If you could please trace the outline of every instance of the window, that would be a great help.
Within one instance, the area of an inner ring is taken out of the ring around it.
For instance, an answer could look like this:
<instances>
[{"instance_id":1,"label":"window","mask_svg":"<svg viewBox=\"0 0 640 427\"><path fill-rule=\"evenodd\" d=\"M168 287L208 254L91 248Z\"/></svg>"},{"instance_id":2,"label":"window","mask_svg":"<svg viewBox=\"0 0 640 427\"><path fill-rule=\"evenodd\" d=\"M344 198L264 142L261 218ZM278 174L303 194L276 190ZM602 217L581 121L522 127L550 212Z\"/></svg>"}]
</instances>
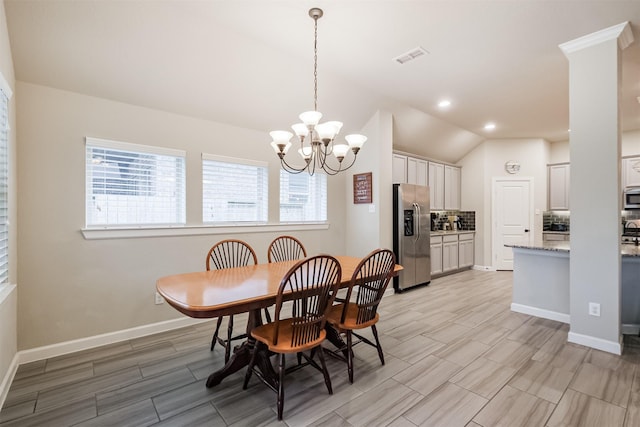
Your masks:
<instances>
[{"instance_id":1,"label":"window","mask_svg":"<svg viewBox=\"0 0 640 427\"><path fill-rule=\"evenodd\" d=\"M327 221L327 175L316 172L312 177L306 173L292 174L280 169L280 222L288 222Z\"/></svg>"},{"instance_id":2,"label":"window","mask_svg":"<svg viewBox=\"0 0 640 427\"><path fill-rule=\"evenodd\" d=\"M266 162L261 162L210 155L202 153L203 185L203 222L266 222L268 218L268 170Z\"/></svg>"},{"instance_id":3,"label":"window","mask_svg":"<svg viewBox=\"0 0 640 427\"><path fill-rule=\"evenodd\" d=\"M0 284L8 283L8 222L9 203L8 202L8 138L9 128L8 103L11 92L1 74L0 77Z\"/></svg>"},{"instance_id":4,"label":"window","mask_svg":"<svg viewBox=\"0 0 640 427\"><path fill-rule=\"evenodd\" d=\"M90 138L86 138L86 226L177 225L183 225L185 221L185 152L183 151Z\"/></svg>"}]
</instances>

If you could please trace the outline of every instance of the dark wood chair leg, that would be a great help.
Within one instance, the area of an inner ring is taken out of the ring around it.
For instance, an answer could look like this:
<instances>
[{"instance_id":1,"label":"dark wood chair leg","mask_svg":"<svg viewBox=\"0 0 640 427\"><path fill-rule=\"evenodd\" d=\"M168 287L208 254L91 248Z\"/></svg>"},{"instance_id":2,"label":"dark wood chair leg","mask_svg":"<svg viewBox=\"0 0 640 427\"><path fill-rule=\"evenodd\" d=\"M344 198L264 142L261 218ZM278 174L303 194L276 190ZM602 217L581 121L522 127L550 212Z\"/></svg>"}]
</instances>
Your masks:
<instances>
[{"instance_id":1,"label":"dark wood chair leg","mask_svg":"<svg viewBox=\"0 0 640 427\"><path fill-rule=\"evenodd\" d=\"M278 415L278 419L280 422L283 418L284 396L284 383L285 361L285 354L281 352L280 356L279 365L278 375L279 373L278 388L277 405Z\"/></svg>"},{"instance_id":2,"label":"dark wood chair leg","mask_svg":"<svg viewBox=\"0 0 640 427\"><path fill-rule=\"evenodd\" d=\"M221 317L218 317L217 325L215 330L211 344L210 350L213 351L215 345L218 340L218 336L220 327L222 322L223 316L219 316Z\"/></svg>"},{"instance_id":3,"label":"dark wood chair leg","mask_svg":"<svg viewBox=\"0 0 640 427\"><path fill-rule=\"evenodd\" d=\"M347 360L348 370L348 374L350 383L353 383L353 361L352 338L352 332L353 331L349 330L346 332L347 344L347 349L348 355Z\"/></svg>"},{"instance_id":4,"label":"dark wood chair leg","mask_svg":"<svg viewBox=\"0 0 640 427\"><path fill-rule=\"evenodd\" d=\"M321 345L318 349L318 353L322 368L325 382L328 391L331 395L333 394L331 382L329 374L327 369L325 360L324 355L324 351Z\"/></svg>"},{"instance_id":5,"label":"dark wood chair leg","mask_svg":"<svg viewBox=\"0 0 640 427\"><path fill-rule=\"evenodd\" d=\"M266 323L271 323L272 320L268 308L264 308L265 315L266 321Z\"/></svg>"},{"instance_id":6,"label":"dark wood chair leg","mask_svg":"<svg viewBox=\"0 0 640 427\"><path fill-rule=\"evenodd\" d=\"M225 362L226 364L229 360L231 351L232 344L233 324L233 315L230 315L229 318L228 322L227 335L227 339L225 345Z\"/></svg>"},{"instance_id":7,"label":"dark wood chair leg","mask_svg":"<svg viewBox=\"0 0 640 427\"><path fill-rule=\"evenodd\" d=\"M374 337L376 342L376 346L380 360L382 365L385 365L384 357L381 345L379 339L376 326L375 324L371 326Z\"/></svg>"}]
</instances>

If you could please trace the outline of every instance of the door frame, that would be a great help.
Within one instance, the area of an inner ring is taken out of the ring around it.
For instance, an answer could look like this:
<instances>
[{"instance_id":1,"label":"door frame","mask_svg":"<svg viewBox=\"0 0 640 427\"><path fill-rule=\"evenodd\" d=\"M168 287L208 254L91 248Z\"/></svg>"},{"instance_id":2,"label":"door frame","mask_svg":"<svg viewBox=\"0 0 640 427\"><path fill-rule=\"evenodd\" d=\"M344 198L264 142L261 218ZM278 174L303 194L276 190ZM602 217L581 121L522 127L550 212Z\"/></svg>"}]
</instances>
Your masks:
<instances>
[{"instance_id":1,"label":"door frame","mask_svg":"<svg viewBox=\"0 0 640 427\"><path fill-rule=\"evenodd\" d=\"M492 241L491 264L493 270L497 270L497 261L498 249L497 242L499 241L498 237L497 216L497 199L496 194L497 188L497 184L503 182L529 182L529 201L530 205L529 210L529 221L530 225L529 240L528 244L531 245L535 240L535 212L534 203L535 199L534 194L534 178L530 176L515 177L497 176L492 177L491 198L491 237Z\"/></svg>"}]
</instances>

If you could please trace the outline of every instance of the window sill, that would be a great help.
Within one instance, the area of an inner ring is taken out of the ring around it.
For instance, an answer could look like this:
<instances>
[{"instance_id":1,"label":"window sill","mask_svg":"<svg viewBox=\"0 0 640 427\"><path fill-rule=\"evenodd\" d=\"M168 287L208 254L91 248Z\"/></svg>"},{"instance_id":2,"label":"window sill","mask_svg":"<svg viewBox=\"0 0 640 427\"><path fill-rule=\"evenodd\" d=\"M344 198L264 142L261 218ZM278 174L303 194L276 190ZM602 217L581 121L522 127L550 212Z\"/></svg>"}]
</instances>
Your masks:
<instances>
[{"instance_id":1,"label":"window sill","mask_svg":"<svg viewBox=\"0 0 640 427\"><path fill-rule=\"evenodd\" d=\"M7 297L13 292L17 285L13 284L3 283L5 284L0 284L0 306L4 302Z\"/></svg>"},{"instance_id":2,"label":"window sill","mask_svg":"<svg viewBox=\"0 0 640 427\"><path fill-rule=\"evenodd\" d=\"M277 232L320 230L329 229L329 222L309 222L305 223L260 224L209 225L193 226L158 227L118 228L87 228L81 229L83 236L86 240L113 239L135 238L158 237L186 236L205 235L252 233Z\"/></svg>"}]
</instances>

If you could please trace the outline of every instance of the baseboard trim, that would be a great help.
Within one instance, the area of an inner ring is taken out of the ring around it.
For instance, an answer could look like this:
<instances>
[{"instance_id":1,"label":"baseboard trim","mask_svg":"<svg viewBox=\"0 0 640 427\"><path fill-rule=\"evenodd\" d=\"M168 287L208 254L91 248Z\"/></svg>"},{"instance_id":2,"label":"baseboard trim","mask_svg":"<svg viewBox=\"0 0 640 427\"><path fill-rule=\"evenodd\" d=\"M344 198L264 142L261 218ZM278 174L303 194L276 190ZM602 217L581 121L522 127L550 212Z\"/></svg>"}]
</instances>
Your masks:
<instances>
[{"instance_id":1,"label":"baseboard trim","mask_svg":"<svg viewBox=\"0 0 640 427\"><path fill-rule=\"evenodd\" d=\"M524 305L515 303L511 303L511 311L534 316L551 320L557 321L568 324L570 323L570 315L568 314L552 311Z\"/></svg>"},{"instance_id":2,"label":"baseboard trim","mask_svg":"<svg viewBox=\"0 0 640 427\"><path fill-rule=\"evenodd\" d=\"M572 332L568 332L568 342L583 345L589 347L618 355L622 355L623 343L623 338L621 334L618 342L610 341L599 338L576 333Z\"/></svg>"},{"instance_id":3,"label":"baseboard trim","mask_svg":"<svg viewBox=\"0 0 640 427\"><path fill-rule=\"evenodd\" d=\"M193 325L211 320L212 319L197 319L185 317L141 326L94 336L63 342L21 351L18 352L18 364L23 364L84 350L128 340Z\"/></svg>"},{"instance_id":4,"label":"baseboard trim","mask_svg":"<svg viewBox=\"0 0 640 427\"><path fill-rule=\"evenodd\" d=\"M621 333L624 335L639 335L640 333L640 324L622 324L621 327Z\"/></svg>"},{"instance_id":5,"label":"baseboard trim","mask_svg":"<svg viewBox=\"0 0 640 427\"><path fill-rule=\"evenodd\" d=\"M0 386L0 408L2 408L7 396L12 382L18 369L19 363L18 364L19 357L17 352L13 358L5 375Z\"/></svg>"},{"instance_id":6,"label":"baseboard trim","mask_svg":"<svg viewBox=\"0 0 640 427\"><path fill-rule=\"evenodd\" d=\"M496 271L496 270L493 266L489 266L473 265L472 268L473 270L488 271Z\"/></svg>"}]
</instances>

